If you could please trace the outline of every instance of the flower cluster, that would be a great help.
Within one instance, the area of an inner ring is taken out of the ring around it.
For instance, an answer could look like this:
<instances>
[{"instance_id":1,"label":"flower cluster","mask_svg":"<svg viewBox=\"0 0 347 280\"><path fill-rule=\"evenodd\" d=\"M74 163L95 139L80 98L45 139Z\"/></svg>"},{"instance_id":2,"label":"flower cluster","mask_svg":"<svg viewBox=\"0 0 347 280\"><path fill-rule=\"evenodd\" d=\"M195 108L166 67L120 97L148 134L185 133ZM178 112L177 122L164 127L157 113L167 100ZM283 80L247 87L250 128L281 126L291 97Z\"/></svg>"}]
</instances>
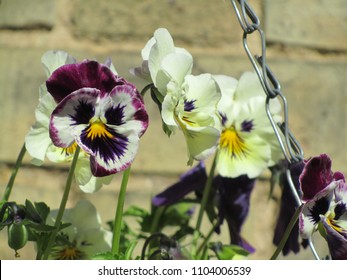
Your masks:
<instances>
[{"instance_id":1,"label":"flower cluster","mask_svg":"<svg viewBox=\"0 0 347 280\"><path fill-rule=\"evenodd\" d=\"M142 52L143 63L141 67L133 69L132 73L154 84L153 94L155 100L159 105L163 122L169 135L178 128L182 131L187 143L188 157L188 165L192 164L194 160L203 161L218 149L217 169L221 176L235 178L242 175L247 175L250 179L258 176L268 167L274 165L281 156L279 147L271 126L268 121L264 108L265 98L262 87L255 73L247 72L242 75L239 81L234 78L222 75L203 74L196 76L192 75L193 59L187 50L175 47L169 32L162 28L155 31L154 35L147 43ZM274 101L272 113L276 121L280 120L280 114L281 107L278 101Z\"/></svg>"},{"instance_id":2,"label":"flower cluster","mask_svg":"<svg viewBox=\"0 0 347 280\"><path fill-rule=\"evenodd\" d=\"M118 76L110 60L103 64L94 61L86 60L80 63L63 51L49 51L42 58L42 62L45 67L48 78L45 84L40 87L40 97L39 104L36 110L36 121L26 137L26 148L37 164L42 162L46 155L52 162L70 162L78 145L83 150L80 154L75 173L77 181L84 192L95 192L104 184L110 183L111 175L127 168L134 160L139 144L139 139L146 130L148 125L148 116L144 106L142 98L133 84Z\"/></svg>"},{"instance_id":3,"label":"flower cluster","mask_svg":"<svg viewBox=\"0 0 347 280\"><path fill-rule=\"evenodd\" d=\"M7 226L10 247L16 251L21 248L29 241L36 241L37 259L130 259L136 243L128 239L128 234L145 240L141 258L156 259L209 259L208 250L213 250L215 258L223 259L241 258L256 250L243 236L242 229L249 212L251 195L257 179L267 169L280 171L280 184L282 188L281 204L273 241L285 255L292 251L296 253L300 250L299 240L300 236L304 247L309 243L312 235L318 230L327 241L332 259L347 259L347 185L343 173L331 171L331 159L324 154L305 161L295 162L284 161L278 139L268 118L268 113L276 123L281 122L281 104L277 99L271 100L271 112L265 112L264 105L268 102L258 75L253 72L244 72L239 79L227 76L206 73L193 75L193 56L185 49L176 47L168 29L158 28L142 50L142 66L131 69L132 74L145 80L149 83L140 94L135 85L119 76L109 58L104 64L93 60L78 61L63 51L50 51L43 54L42 61L47 77L46 82L40 86L39 103L35 111L36 121L25 138L25 147L33 159L33 164L42 165L46 158L53 162L72 162L60 208L52 211L43 203L32 203L27 200L24 205L7 201L12 188L10 184L0 205L0 230ZM197 165L182 175L178 181L153 197L150 212L135 206L122 213L130 169L138 150L140 139L147 129L150 120L142 98L148 89L160 112L164 132L169 136L177 131L182 133L186 142L188 163L191 167L196 160ZM79 201L73 209L65 209L71 185L71 178L73 173L81 190L88 193L96 192L105 184L109 184L114 174L123 171L123 175L114 222L108 222L113 232L103 228L97 209L89 201ZM209 240L213 233L220 234L224 221L228 227L231 241L226 245ZM123 214L137 218L142 229L136 235L123 220ZM206 212L211 224L210 232L205 236L201 230L202 218ZM192 203L201 204L196 226L192 228L189 223L195 208ZM169 236L161 231L168 225L180 226L180 230ZM189 235L191 239L191 251L181 246L180 241ZM206 171L205 160L215 154L209 175ZM297 217L292 232L288 230L293 217ZM195 197L186 199L193 192ZM198 245L199 237L204 240Z\"/></svg>"}]
</instances>

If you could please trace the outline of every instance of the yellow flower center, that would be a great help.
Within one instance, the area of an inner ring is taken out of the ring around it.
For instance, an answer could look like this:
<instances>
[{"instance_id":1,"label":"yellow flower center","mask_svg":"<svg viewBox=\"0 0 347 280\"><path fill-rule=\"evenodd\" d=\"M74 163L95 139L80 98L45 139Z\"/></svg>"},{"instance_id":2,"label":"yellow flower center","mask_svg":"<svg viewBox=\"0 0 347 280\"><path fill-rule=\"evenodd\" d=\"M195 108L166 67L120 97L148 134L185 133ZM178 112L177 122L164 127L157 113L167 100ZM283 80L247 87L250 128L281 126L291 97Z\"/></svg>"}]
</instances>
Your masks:
<instances>
[{"instance_id":1,"label":"yellow flower center","mask_svg":"<svg viewBox=\"0 0 347 280\"><path fill-rule=\"evenodd\" d=\"M73 155L76 150L77 147L77 143L76 142L72 142L74 143L72 144L68 147L67 148L63 148L62 154L63 153L65 153L66 157L67 156Z\"/></svg>"},{"instance_id":2,"label":"yellow flower center","mask_svg":"<svg viewBox=\"0 0 347 280\"><path fill-rule=\"evenodd\" d=\"M220 138L220 147L221 149L225 149L230 153L232 157L237 157L241 158L242 156L246 157L248 153L248 149L244 141L239 135L235 129L234 126L231 127L222 131Z\"/></svg>"},{"instance_id":3,"label":"yellow flower center","mask_svg":"<svg viewBox=\"0 0 347 280\"><path fill-rule=\"evenodd\" d=\"M63 247L59 250L54 250L52 255L54 259L59 260L81 260L86 259L86 254L75 247L71 246L65 246L67 247Z\"/></svg>"},{"instance_id":4,"label":"yellow flower center","mask_svg":"<svg viewBox=\"0 0 347 280\"><path fill-rule=\"evenodd\" d=\"M87 137L93 140L96 138L112 138L113 136L106 128L105 124L102 121L98 120L96 121L91 123L89 128L87 130Z\"/></svg>"}]
</instances>

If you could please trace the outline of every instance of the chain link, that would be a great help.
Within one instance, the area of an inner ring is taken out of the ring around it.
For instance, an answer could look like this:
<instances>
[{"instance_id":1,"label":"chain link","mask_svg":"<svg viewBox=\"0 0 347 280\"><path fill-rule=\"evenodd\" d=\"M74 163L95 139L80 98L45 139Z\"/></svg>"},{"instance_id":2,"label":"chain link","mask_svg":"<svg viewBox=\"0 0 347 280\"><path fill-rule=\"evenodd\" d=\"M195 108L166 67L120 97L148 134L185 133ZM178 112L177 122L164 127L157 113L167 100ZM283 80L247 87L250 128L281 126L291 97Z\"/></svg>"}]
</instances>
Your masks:
<instances>
[{"instance_id":1,"label":"chain link","mask_svg":"<svg viewBox=\"0 0 347 280\"><path fill-rule=\"evenodd\" d=\"M267 97L265 106L266 112L277 138L282 151L289 164L292 164L303 160L304 156L303 151L299 143L289 129L288 122L288 106L287 101L281 90L281 87L279 81L266 63L266 44L265 35L260 26L260 22L259 18L246 0L230 0L236 14L237 18L244 33L243 36L243 45L248 57L250 60ZM276 123L271 113L270 106L270 100L278 97L283 106L283 123ZM256 32L257 32L261 41L261 56L252 54L248 42L248 36ZM291 174L289 168L286 171L286 175L290 187L298 206L302 204L301 200L292 180ZM314 257L318 260L320 260L310 237L308 242Z\"/></svg>"},{"instance_id":2,"label":"chain link","mask_svg":"<svg viewBox=\"0 0 347 280\"><path fill-rule=\"evenodd\" d=\"M246 0L231 0L231 3L236 13L238 20L243 31L243 45L247 55L251 62L255 71L259 78L261 84L267 97L266 102L266 112L279 143L281 149L286 159L290 164L297 162L302 161L304 156L303 151L299 143L289 129L288 122L288 106L287 101L281 90L280 84L278 80L267 64L266 59L266 42L264 33L260 26L260 22L259 18ZM276 123L273 118L270 108L270 101L275 98L279 98L283 106L283 123ZM261 42L261 56L252 54L248 41L248 36L257 32Z\"/></svg>"}]
</instances>

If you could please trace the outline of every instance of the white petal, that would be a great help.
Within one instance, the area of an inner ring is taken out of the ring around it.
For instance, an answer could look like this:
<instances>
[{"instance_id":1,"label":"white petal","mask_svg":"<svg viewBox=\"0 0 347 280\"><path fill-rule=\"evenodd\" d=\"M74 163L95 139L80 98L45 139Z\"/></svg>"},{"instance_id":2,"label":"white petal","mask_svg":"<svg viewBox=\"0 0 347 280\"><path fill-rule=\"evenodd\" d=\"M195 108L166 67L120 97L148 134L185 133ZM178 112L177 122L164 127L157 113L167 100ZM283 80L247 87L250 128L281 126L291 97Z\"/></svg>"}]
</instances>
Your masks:
<instances>
[{"instance_id":1,"label":"white petal","mask_svg":"<svg viewBox=\"0 0 347 280\"><path fill-rule=\"evenodd\" d=\"M69 64L76 63L76 60L67 53L65 51L61 51L57 50L59 51L48 51L42 56L41 61L43 63L44 67L47 77L50 77L53 72L58 68L66 64Z\"/></svg>"},{"instance_id":2,"label":"white petal","mask_svg":"<svg viewBox=\"0 0 347 280\"><path fill-rule=\"evenodd\" d=\"M148 63L149 68L151 75L152 81L155 82L157 74L161 67L161 63L164 57L169 54L175 52L173 40L170 34L166 29L162 28L155 30L154 37L156 42L155 43L152 47L149 54Z\"/></svg>"},{"instance_id":3,"label":"white petal","mask_svg":"<svg viewBox=\"0 0 347 280\"><path fill-rule=\"evenodd\" d=\"M172 131L176 130L178 126L175 120L175 110L177 102L175 97L168 95L169 96L165 96L165 97L162 104L162 108L161 115L164 122L169 128Z\"/></svg>"},{"instance_id":4,"label":"white petal","mask_svg":"<svg viewBox=\"0 0 347 280\"><path fill-rule=\"evenodd\" d=\"M31 128L30 130L25 137L25 145L27 150L30 155L30 156L34 158L33 164L40 165L42 164L45 158L46 152L48 148L52 144L51 140L49 136L48 127L43 126L40 124L36 122Z\"/></svg>"},{"instance_id":5,"label":"white petal","mask_svg":"<svg viewBox=\"0 0 347 280\"><path fill-rule=\"evenodd\" d=\"M89 181L85 184L84 185L80 184L79 186L82 191L86 193L93 193L97 191L103 187L103 185L108 185L111 183L113 176L114 175L108 175L110 176L100 177L91 176Z\"/></svg>"},{"instance_id":6,"label":"white petal","mask_svg":"<svg viewBox=\"0 0 347 280\"><path fill-rule=\"evenodd\" d=\"M193 163L193 160L197 160L199 161L207 159L216 149L217 147L220 134L219 130L212 127L206 127L198 129L192 130L188 130L184 131L186 141L188 150L188 158L189 156L188 165L190 165Z\"/></svg>"},{"instance_id":7,"label":"white petal","mask_svg":"<svg viewBox=\"0 0 347 280\"><path fill-rule=\"evenodd\" d=\"M217 84L210 74L202 74L197 76L189 75L186 76L185 79L184 87L186 99L190 101L195 99L194 105L197 110L201 110L206 114L216 114L217 105L221 97L221 93L219 88Z\"/></svg>"},{"instance_id":8,"label":"white petal","mask_svg":"<svg viewBox=\"0 0 347 280\"><path fill-rule=\"evenodd\" d=\"M176 53L172 53L164 57L161 64L161 68L165 71L170 79L170 80L174 80L179 86L183 83L185 76L191 73L193 65L193 59L191 55L189 54ZM162 87L166 87L167 81L162 82L157 79L156 81L158 88Z\"/></svg>"},{"instance_id":9,"label":"white petal","mask_svg":"<svg viewBox=\"0 0 347 280\"><path fill-rule=\"evenodd\" d=\"M258 77L256 73L254 72L244 72L241 76L237 87L235 95L235 99L241 102L247 102L250 98L260 96L266 96Z\"/></svg>"},{"instance_id":10,"label":"white petal","mask_svg":"<svg viewBox=\"0 0 347 280\"><path fill-rule=\"evenodd\" d=\"M253 135L247 139L243 138L244 141L247 148L247 154L242 156L234 157L231 154L226 148L220 149L217 162L217 169L220 175L224 177L228 177L235 178L242 175L246 175L250 178L254 178L260 175L267 167L269 161L271 157L271 150L269 144L257 136Z\"/></svg>"},{"instance_id":11,"label":"white petal","mask_svg":"<svg viewBox=\"0 0 347 280\"><path fill-rule=\"evenodd\" d=\"M156 42L155 38L153 36L146 44L144 48L142 49L141 54L143 60L145 61L149 59L150 52L152 48Z\"/></svg>"}]
</instances>

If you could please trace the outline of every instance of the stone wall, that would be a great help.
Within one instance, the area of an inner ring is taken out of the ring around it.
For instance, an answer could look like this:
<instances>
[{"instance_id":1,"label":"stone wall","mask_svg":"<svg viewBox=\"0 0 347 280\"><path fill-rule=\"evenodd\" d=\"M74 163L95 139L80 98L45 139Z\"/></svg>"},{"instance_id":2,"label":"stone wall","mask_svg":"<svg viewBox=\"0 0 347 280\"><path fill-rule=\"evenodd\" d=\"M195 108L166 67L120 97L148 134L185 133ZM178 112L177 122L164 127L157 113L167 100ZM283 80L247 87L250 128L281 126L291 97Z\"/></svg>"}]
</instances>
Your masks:
<instances>
[{"instance_id":1,"label":"stone wall","mask_svg":"<svg viewBox=\"0 0 347 280\"><path fill-rule=\"evenodd\" d=\"M145 84L130 75L128 69L141 64L140 50L158 27L167 27L174 38L176 45L184 47L194 55L194 72L199 73L207 72L238 77L241 73L252 69L242 47L242 33L230 3L225 0L142 0L126 0L122 1L106 0L1 0L0 9L0 124L0 193L2 193L25 136L34 120L34 112L38 99L38 87L46 80L39 57L48 49L63 49L78 59L95 58L102 61L111 56L119 74L133 82L140 88ZM346 0L290 0L249 0L261 20L268 44L267 53L269 65L280 81L289 106L289 126L301 144L307 157L327 152L333 158L333 169L347 172L346 156L347 124L346 108L347 100L347 10ZM135 201L148 208L148 202L143 199L143 195L150 196L174 181L181 172L187 170L185 144L179 134L169 139L161 132L160 118L155 106L146 98L151 118L151 125L142 140L140 150L133 167L133 176L130 182L128 204ZM12 199L22 201L27 197L32 200L45 200L54 208L58 207L66 173L66 168L56 169L48 163L44 169L32 167L29 157L25 157L23 167L19 173ZM245 236L251 241L260 239L254 233L268 231L262 234L264 241L254 258L268 258L272 252L272 230L276 214L277 204L267 200L267 187L265 183L259 183L252 197L254 201L245 229ZM93 195L81 194L78 189L74 188L69 204L73 205L75 200L84 197L92 200L101 210L104 220L112 219L114 207L119 177L112 184ZM2 243L7 237L1 232L0 258L12 258L12 253ZM255 53L259 53L259 43L257 39L250 43ZM32 249L22 252L22 258L33 258ZM271 217L265 221L259 216L259 208ZM304 254L290 258L305 258L311 256Z\"/></svg>"}]
</instances>

